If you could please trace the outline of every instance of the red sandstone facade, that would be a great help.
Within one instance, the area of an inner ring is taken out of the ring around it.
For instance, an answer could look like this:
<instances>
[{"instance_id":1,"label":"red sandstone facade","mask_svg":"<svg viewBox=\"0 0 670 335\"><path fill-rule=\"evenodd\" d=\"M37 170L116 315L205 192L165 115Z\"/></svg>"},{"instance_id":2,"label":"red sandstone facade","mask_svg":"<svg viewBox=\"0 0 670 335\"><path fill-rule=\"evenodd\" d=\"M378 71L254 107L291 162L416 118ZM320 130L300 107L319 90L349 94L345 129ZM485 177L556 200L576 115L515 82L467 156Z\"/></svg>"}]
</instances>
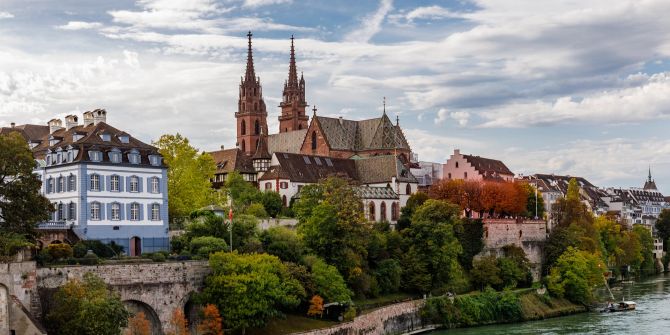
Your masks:
<instances>
[{"instance_id":1,"label":"red sandstone facade","mask_svg":"<svg viewBox=\"0 0 670 335\"><path fill-rule=\"evenodd\" d=\"M260 78L255 75L252 52L251 41L252 32L248 32L248 52L245 76L241 81L239 92L238 110L235 114L237 122L237 147L246 154L253 155L257 148L259 139L262 134L267 134L267 115L266 106L262 94L262 88L260 84Z\"/></svg>"},{"instance_id":2,"label":"red sandstone facade","mask_svg":"<svg viewBox=\"0 0 670 335\"><path fill-rule=\"evenodd\" d=\"M284 82L283 99L279 106L281 109L281 114L279 117L279 131L280 133L303 129L307 128L309 118L305 112L307 104L305 97L305 81L303 75L298 81L294 47L294 39L292 35L291 42L289 73L288 80Z\"/></svg>"}]
</instances>

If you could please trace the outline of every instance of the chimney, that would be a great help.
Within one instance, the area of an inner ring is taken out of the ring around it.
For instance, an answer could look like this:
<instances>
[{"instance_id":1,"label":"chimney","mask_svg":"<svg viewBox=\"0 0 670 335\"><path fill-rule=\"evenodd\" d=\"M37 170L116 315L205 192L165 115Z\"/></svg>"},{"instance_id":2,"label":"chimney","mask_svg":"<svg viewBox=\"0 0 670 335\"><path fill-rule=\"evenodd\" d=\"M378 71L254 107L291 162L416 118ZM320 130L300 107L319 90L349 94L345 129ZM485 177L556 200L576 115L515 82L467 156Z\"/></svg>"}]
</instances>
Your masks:
<instances>
[{"instance_id":1,"label":"chimney","mask_svg":"<svg viewBox=\"0 0 670 335\"><path fill-rule=\"evenodd\" d=\"M221 145L220 148L222 150L224 150L224 145Z\"/></svg>"},{"instance_id":2,"label":"chimney","mask_svg":"<svg viewBox=\"0 0 670 335\"><path fill-rule=\"evenodd\" d=\"M11 124L11 128L15 128L15 123L13 122L11 122L10 126Z\"/></svg>"},{"instance_id":3,"label":"chimney","mask_svg":"<svg viewBox=\"0 0 670 335\"><path fill-rule=\"evenodd\" d=\"M66 130L69 130L74 127L78 125L78 117L74 115L67 115L65 118L65 126Z\"/></svg>"},{"instance_id":4,"label":"chimney","mask_svg":"<svg viewBox=\"0 0 670 335\"><path fill-rule=\"evenodd\" d=\"M339 118L339 122L341 126L343 123L343 119L341 115Z\"/></svg>"},{"instance_id":5,"label":"chimney","mask_svg":"<svg viewBox=\"0 0 670 335\"><path fill-rule=\"evenodd\" d=\"M105 122L106 124L106 111L103 109L97 109L92 112L93 116L93 124L96 125L101 122Z\"/></svg>"},{"instance_id":6,"label":"chimney","mask_svg":"<svg viewBox=\"0 0 670 335\"><path fill-rule=\"evenodd\" d=\"M51 119L48 123L49 129L49 133L52 134L57 131L64 128L62 126L62 121L59 119Z\"/></svg>"},{"instance_id":7,"label":"chimney","mask_svg":"<svg viewBox=\"0 0 670 335\"><path fill-rule=\"evenodd\" d=\"M83 113L83 126L88 126L94 124L93 116L93 112L89 111Z\"/></svg>"},{"instance_id":8,"label":"chimney","mask_svg":"<svg viewBox=\"0 0 670 335\"><path fill-rule=\"evenodd\" d=\"M454 152L454 156L456 156L460 155L460 151L459 149L455 149Z\"/></svg>"}]
</instances>

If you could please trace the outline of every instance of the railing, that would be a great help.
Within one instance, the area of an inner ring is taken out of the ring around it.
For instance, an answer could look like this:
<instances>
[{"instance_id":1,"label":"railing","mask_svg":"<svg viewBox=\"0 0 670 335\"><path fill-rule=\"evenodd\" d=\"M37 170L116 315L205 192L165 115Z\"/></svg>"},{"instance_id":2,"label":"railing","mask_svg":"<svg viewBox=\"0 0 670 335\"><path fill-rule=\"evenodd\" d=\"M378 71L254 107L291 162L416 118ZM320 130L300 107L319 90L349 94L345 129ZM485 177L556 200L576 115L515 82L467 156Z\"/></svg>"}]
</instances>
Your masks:
<instances>
[{"instance_id":1,"label":"railing","mask_svg":"<svg viewBox=\"0 0 670 335\"><path fill-rule=\"evenodd\" d=\"M39 223L37 227L39 229L66 229L70 227L65 221L51 221L47 222Z\"/></svg>"}]
</instances>

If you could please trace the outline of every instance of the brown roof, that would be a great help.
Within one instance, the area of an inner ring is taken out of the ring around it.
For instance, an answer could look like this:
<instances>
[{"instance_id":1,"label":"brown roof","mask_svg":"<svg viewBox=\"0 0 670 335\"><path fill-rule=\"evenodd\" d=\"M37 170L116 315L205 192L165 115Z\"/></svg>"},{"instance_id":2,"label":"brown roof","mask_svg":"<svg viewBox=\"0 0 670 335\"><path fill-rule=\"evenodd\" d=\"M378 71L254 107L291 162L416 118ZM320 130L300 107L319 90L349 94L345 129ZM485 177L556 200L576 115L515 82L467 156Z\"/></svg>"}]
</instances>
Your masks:
<instances>
[{"instance_id":1,"label":"brown roof","mask_svg":"<svg viewBox=\"0 0 670 335\"><path fill-rule=\"evenodd\" d=\"M238 148L234 148L232 149L228 149L209 152L213 159L217 167L216 174L227 173L234 171L238 171L241 173L255 173L255 169L253 167L252 161L250 156L245 154Z\"/></svg>"},{"instance_id":2,"label":"brown roof","mask_svg":"<svg viewBox=\"0 0 670 335\"><path fill-rule=\"evenodd\" d=\"M319 124L325 138L331 149L340 150L361 151L379 149L410 149L405 137L400 127L393 124L385 113L382 117L371 119L358 121L318 116L316 116L312 119Z\"/></svg>"},{"instance_id":3,"label":"brown roof","mask_svg":"<svg viewBox=\"0 0 670 335\"><path fill-rule=\"evenodd\" d=\"M384 155L382 156L374 156L357 159L355 160L356 169L358 176L360 182L366 184L390 182L394 176L395 177L402 182L418 183L417 179L410 172L409 168L405 167L399 159L392 155Z\"/></svg>"},{"instance_id":4,"label":"brown roof","mask_svg":"<svg viewBox=\"0 0 670 335\"><path fill-rule=\"evenodd\" d=\"M299 153L304 139L307 133L307 129L292 131L269 135L267 138L268 150L271 155L276 152Z\"/></svg>"},{"instance_id":5,"label":"brown roof","mask_svg":"<svg viewBox=\"0 0 670 335\"><path fill-rule=\"evenodd\" d=\"M357 180L356 168L354 161L349 159L334 158L328 157L307 155L288 153L274 153L280 165L270 167L269 171L262 176L259 180L269 180L278 178L288 179L294 182L315 183L328 177L335 176Z\"/></svg>"},{"instance_id":6,"label":"brown roof","mask_svg":"<svg viewBox=\"0 0 670 335\"><path fill-rule=\"evenodd\" d=\"M513 176L514 174L507 167L502 161L493 159L486 158L478 156L466 155L462 156L478 171L483 175L484 179L502 179L501 175L508 175Z\"/></svg>"},{"instance_id":7,"label":"brown roof","mask_svg":"<svg viewBox=\"0 0 670 335\"><path fill-rule=\"evenodd\" d=\"M29 142L33 142L38 141L45 137L49 132L49 127L40 125L24 124L26 125L20 125L13 127L4 127L0 128L0 134L7 134L11 132L19 132L23 136L25 140Z\"/></svg>"}]
</instances>

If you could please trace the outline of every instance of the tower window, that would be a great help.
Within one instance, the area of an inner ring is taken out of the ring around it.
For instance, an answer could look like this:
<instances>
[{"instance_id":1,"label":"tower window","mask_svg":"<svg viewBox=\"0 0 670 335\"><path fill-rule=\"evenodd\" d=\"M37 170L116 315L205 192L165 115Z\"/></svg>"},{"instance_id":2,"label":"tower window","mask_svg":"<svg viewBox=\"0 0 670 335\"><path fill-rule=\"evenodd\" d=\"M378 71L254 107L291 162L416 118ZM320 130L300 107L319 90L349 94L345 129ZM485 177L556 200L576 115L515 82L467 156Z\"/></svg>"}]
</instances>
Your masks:
<instances>
[{"instance_id":1,"label":"tower window","mask_svg":"<svg viewBox=\"0 0 670 335\"><path fill-rule=\"evenodd\" d=\"M242 120L241 122L240 131L241 135L246 135L246 124L245 120Z\"/></svg>"},{"instance_id":2,"label":"tower window","mask_svg":"<svg viewBox=\"0 0 670 335\"><path fill-rule=\"evenodd\" d=\"M244 151L246 151L246 147L245 142L243 139L241 145L241 150Z\"/></svg>"},{"instance_id":3,"label":"tower window","mask_svg":"<svg viewBox=\"0 0 670 335\"><path fill-rule=\"evenodd\" d=\"M302 124L299 124L298 126L298 130L301 130L302 128Z\"/></svg>"},{"instance_id":4,"label":"tower window","mask_svg":"<svg viewBox=\"0 0 670 335\"><path fill-rule=\"evenodd\" d=\"M260 125L258 120L255 120L254 126L254 130L255 134L256 135L260 134Z\"/></svg>"},{"instance_id":5,"label":"tower window","mask_svg":"<svg viewBox=\"0 0 670 335\"><path fill-rule=\"evenodd\" d=\"M258 103L256 103L258 102L254 103L254 111L258 111Z\"/></svg>"},{"instance_id":6,"label":"tower window","mask_svg":"<svg viewBox=\"0 0 670 335\"><path fill-rule=\"evenodd\" d=\"M312 150L316 150L317 146L317 136L315 131L314 131L311 136L311 148Z\"/></svg>"}]
</instances>

